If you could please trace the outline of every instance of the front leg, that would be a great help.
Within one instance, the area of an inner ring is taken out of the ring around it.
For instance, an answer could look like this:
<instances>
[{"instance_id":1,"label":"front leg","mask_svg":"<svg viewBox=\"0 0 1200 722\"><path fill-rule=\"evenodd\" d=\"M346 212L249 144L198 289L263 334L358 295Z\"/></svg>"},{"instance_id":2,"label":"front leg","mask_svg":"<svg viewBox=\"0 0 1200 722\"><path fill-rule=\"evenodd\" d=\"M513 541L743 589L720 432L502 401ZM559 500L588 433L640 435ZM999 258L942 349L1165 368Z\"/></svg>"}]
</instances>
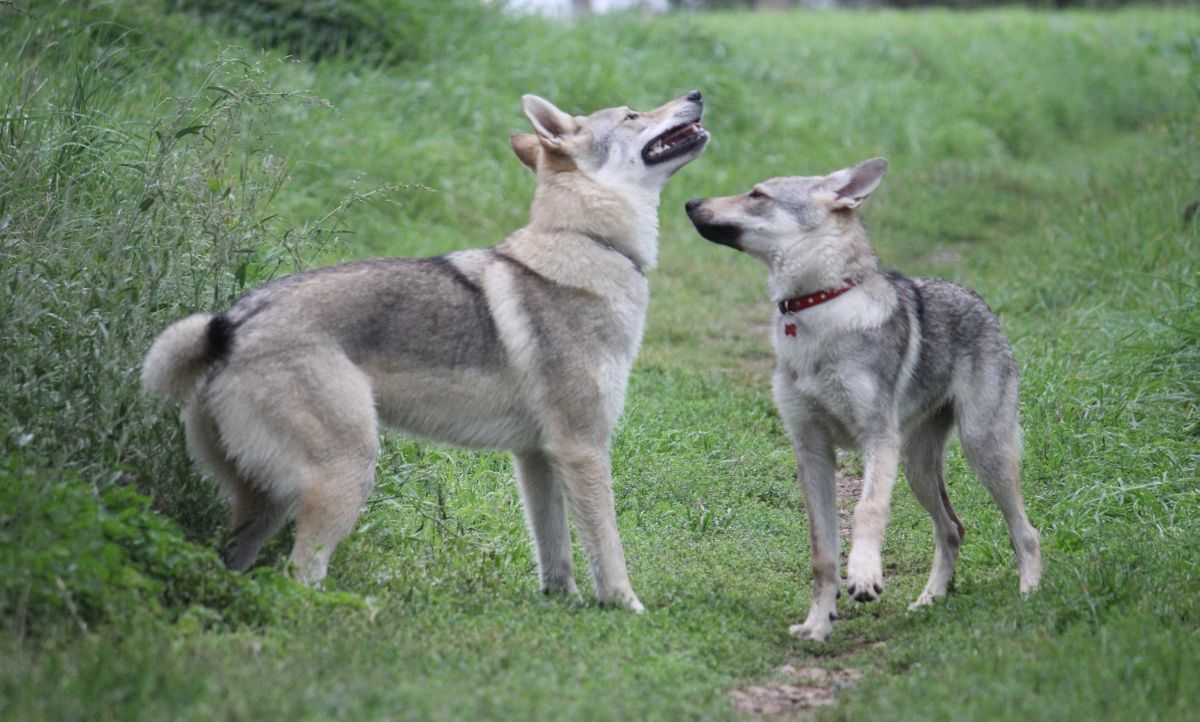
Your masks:
<instances>
[{"instance_id":1,"label":"front leg","mask_svg":"<svg viewBox=\"0 0 1200 722\"><path fill-rule=\"evenodd\" d=\"M614 604L639 613L644 611L644 607L632 590L628 576L623 548L617 531L611 475L611 458L606 446L567 443L555 445L546 451L556 478L562 481L584 552L594 579L597 599L602 603Z\"/></svg>"},{"instance_id":2,"label":"front leg","mask_svg":"<svg viewBox=\"0 0 1200 722\"><path fill-rule=\"evenodd\" d=\"M794 442L797 458L797 478L803 492L809 521L810 541L810 554L813 574L811 606L805 622L788 628L791 634L815 641L824 641L832 631L832 622L836 617L836 602L839 591L838 563L840 552L836 496L835 455L833 447L823 429L811 428L796 431Z\"/></svg>"},{"instance_id":3,"label":"front leg","mask_svg":"<svg viewBox=\"0 0 1200 722\"><path fill-rule=\"evenodd\" d=\"M525 514L538 562L542 589L546 594L560 592L573 596L578 593L573 575L572 551L562 486L554 477L550 463L541 451L515 453L515 465Z\"/></svg>"},{"instance_id":4,"label":"front leg","mask_svg":"<svg viewBox=\"0 0 1200 722\"><path fill-rule=\"evenodd\" d=\"M846 584L849 595L858 602L876 601L884 589L881 556L885 528L890 514L891 498L897 475L900 444L898 434L886 432L867 441L864 450L864 479L862 496L855 509L851 551L848 559Z\"/></svg>"}]
</instances>

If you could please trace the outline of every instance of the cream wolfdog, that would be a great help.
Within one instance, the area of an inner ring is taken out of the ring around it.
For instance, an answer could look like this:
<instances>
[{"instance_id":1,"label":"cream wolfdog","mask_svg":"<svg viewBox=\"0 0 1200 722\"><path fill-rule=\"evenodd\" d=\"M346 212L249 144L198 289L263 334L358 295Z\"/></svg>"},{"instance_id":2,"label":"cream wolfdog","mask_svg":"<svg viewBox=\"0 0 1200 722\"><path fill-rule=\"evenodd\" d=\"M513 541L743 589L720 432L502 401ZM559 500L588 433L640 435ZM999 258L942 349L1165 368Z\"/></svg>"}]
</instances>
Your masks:
<instances>
[{"instance_id":1,"label":"cream wolfdog","mask_svg":"<svg viewBox=\"0 0 1200 722\"><path fill-rule=\"evenodd\" d=\"M143 385L158 395L182 401L187 444L192 457L215 477L231 501L233 538L225 560L240 571L251 566L263 543L292 515L298 523L290 560L297 578L311 585L323 580L332 551L351 529L373 484L380 421L412 434L468 447L512 449L544 591L576 592L566 509L570 508L601 602L643 610L630 585L616 525L610 467L610 442L642 335L648 300L646 272L656 264L659 193L673 173L701 154L710 136L699 124L703 107L700 92L693 92L647 113L620 107L576 117L533 95L523 97L523 107L535 133L512 137L513 149L538 176L530 223L494 247L422 259L382 259L351 263L291 275L248 292L223 313L191 315L164 330L144 359Z\"/></svg>"}]
</instances>

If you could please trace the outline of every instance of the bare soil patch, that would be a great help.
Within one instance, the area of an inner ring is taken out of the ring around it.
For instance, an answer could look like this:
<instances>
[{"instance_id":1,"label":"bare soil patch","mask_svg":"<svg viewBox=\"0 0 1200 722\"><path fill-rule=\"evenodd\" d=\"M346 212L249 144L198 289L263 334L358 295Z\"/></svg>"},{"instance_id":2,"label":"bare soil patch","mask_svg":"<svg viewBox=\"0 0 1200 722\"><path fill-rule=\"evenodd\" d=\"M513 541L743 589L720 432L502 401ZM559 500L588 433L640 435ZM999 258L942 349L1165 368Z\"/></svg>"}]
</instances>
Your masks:
<instances>
[{"instance_id":1,"label":"bare soil patch","mask_svg":"<svg viewBox=\"0 0 1200 722\"><path fill-rule=\"evenodd\" d=\"M797 719L813 714L815 710L836 703L839 692L856 684L863 676L863 672L855 668L827 669L820 667L785 664L776 670L771 682L729 691L731 702L735 709L758 718ZM861 494L863 481L860 475L839 470L836 477L840 535L843 541L850 539L853 509Z\"/></svg>"},{"instance_id":2,"label":"bare soil patch","mask_svg":"<svg viewBox=\"0 0 1200 722\"><path fill-rule=\"evenodd\" d=\"M792 719L807 716L819 708L834 704L840 691L857 683L863 676L862 671L854 668L845 668L833 670L809 666L795 667L789 663L776 670L774 683L758 686L752 686L729 692L734 708L747 714L765 717Z\"/></svg>"},{"instance_id":3,"label":"bare soil patch","mask_svg":"<svg viewBox=\"0 0 1200 722\"><path fill-rule=\"evenodd\" d=\"M844 473L839 471L836 478L839 522L839 532L842 540L847 541L851 535L852 516L854 507L861 495L863 483L862 476Z\"/></svg>"}]
</instances>

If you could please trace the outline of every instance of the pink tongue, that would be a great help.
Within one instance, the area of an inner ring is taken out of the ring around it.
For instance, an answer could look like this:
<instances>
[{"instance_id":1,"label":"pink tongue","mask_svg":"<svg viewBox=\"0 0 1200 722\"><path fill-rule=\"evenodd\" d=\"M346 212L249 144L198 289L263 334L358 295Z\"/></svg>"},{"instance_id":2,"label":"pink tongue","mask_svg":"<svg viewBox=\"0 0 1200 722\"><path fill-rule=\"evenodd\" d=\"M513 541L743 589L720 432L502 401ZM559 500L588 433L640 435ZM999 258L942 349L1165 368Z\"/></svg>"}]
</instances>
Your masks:
<instances>
[{"instance_id":1,"label":"pink tongue","mask_svg":"<svg viewBox=\"0 0 1200 722\"><path fill-rule=\"evenodd\" d=\"M664 138L664 143L668 144L692 132L692 131L696 125L695 123L691 123L674 131Z\"/></svg>"}]
</instances>

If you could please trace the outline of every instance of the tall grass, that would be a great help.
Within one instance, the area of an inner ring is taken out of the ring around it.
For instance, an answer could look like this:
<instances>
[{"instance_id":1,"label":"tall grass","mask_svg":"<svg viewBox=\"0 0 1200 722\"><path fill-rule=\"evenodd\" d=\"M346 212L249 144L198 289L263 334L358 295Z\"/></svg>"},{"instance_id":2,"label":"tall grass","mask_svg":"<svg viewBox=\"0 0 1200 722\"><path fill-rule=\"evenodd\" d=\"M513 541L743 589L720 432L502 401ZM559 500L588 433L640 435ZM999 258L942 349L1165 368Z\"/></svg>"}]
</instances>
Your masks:
<instances>
[{"instance_id":1,"label":"tall grass","mask_svg":"<svg viewBox=\"0 0 1200 722\"><path fill-rule=\"evenodd\" d=\"M125 486L152 496L154 507L180 523L189 536L209 543L220 528L221 505L187 460L175 411L145 397L139 383L140 360L154 335L169 323L196 310L222 308L248 285L304 266L334 243L342 214L359 196L348 198L312 224L290 225L271 206L294 164L274 151L266 128L280 108L320 109L321 104L304 94L278 90L268 80L261 63L223 54L176 77L147 74L163 57L147 38L81 9L61 8L49 26L38 13L6 18L5 46L13 50L0 63L0 343L5 350L0 376L0 459L6 459L1 514L6 538L0 608L18 629L35 626L42 607L64 610L81 625L106 614L104 581L116 597L129 587L163 590L132 579L151 567L162 579L189 578L203 586L196 568L213 574L215 557L193 556L170 525L138 523L146 514L141 498L108 490ZM100 522L107 503L125 524ZM47 537L41 532L57 520L70 522ZM176 604L189 593L169 594ZM130 545L147 553L128 556ZM145 551L148 536L159 540Z\"/></svg>"},{"instance_id":2,"label":"tall grass","mask_svg":"<svg viewBox=\"0 0 1200 722\"><path fill-rule=\"evenodd\" d=\"M352 58L355 62L367 64L392 64L417 60L428 61L437 57L447 43L456 45L468 43L501 18L501 7L470 0L444 0L434 3L423 0L357 0L353 3L329 0L166 0L167 9L193 15L257 44L309 60Z\"/></svg>"}]
</instances>

